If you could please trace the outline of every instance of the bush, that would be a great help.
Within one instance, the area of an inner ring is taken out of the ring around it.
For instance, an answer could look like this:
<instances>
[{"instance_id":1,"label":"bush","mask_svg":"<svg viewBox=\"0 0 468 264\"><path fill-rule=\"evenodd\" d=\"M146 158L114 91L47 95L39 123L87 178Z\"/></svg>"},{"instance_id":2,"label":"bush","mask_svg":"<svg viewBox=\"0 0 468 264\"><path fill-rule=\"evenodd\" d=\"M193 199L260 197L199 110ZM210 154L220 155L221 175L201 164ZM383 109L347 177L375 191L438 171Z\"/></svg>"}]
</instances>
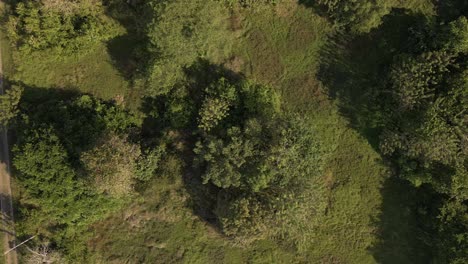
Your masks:
<instances>
[{"instance_id":1,"label":"bush","mask_svg":"<svg viewBox=\"0 0 468 264\"><path fill-rule=\"evenodd\" d=\"M97 191L117 197L122 197L133 193L133 189L134 181L136 177L136 165L141 153L139 146L131 143L126 138L113 134L108 134L99 140L94 148L81 154L81 160L87 172L90 181Z\"/></svg>"},{"instance_id":2,"label":"bush","mask_svg":"<svg viewBox=\"0 0 468 264\"><path fill-rule=\"evenodd\" d=\"M18 106L23 90L23 88L19 86L14 85L9 89L7 90L5 94L1 94L0 97L0 126L6 126L9 124L10 120L14 118L19 113Z\"/></svg>"},{"instance_id":3,"label":"bush","mask_svg":"<svg viewBox=\"0 0 468 264\"><path fill-rule=\"evenodd\" d=\"M13 15L9 16L8 26L7 27L10 39L22 50L27 53L38 50L51 49L60 53L72 54L84 52L100 41L109 39L117 35L120 31L118 24L111 19L105 16L103 7L101 1L92 1L86 0L74 1L66 0L62 1L46 0L37 1L25 0L19 2L15 7Z\"/></svg>"}]
</instances>

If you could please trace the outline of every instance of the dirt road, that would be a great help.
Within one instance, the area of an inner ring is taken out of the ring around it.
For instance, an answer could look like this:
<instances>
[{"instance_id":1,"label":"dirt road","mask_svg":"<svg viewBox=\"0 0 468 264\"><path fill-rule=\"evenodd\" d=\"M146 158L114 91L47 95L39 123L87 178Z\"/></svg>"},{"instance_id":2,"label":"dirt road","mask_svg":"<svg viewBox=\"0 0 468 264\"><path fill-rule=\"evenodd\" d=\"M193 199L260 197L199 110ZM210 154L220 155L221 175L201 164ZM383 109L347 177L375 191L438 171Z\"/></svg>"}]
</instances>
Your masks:
<instances>
[{"instance_id":1,"label":"dirt road","mask_svg":"<svg viewBox=\"0 0 468 264\"><path fill-rule=\"evenodd\" d=\"M1 234L3 242L3 247L2 254L15 246L15 238L14 225L13 210L10 180L10 166L9 151L7 130L0 126L0 207L2 224L1 229ZM12 250L5 257L5 262L8 264L18 264L16 250ZM2 58L1 53L2 49L0 46L0 94L3 94L3 75Z\"/></svg>"}]
</instances>

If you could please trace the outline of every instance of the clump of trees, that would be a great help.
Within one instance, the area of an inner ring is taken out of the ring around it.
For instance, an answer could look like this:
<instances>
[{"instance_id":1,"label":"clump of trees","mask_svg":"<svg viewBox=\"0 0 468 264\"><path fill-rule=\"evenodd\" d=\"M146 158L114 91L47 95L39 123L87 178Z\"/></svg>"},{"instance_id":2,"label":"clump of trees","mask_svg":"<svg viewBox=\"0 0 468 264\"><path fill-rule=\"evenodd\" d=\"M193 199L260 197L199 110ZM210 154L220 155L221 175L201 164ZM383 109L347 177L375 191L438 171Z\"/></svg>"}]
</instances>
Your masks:
<instances>
[{"instance_id":1,"label":"clump of trees","mask_svg":"<svg viewBox=\"0 0 468 264\"><path fill-rule=\"evenodd\" d=\"M38 234L44 239L50 239L60 247L68 245L69 241L77 240L88 224L102 217L109 207L109 201L99 196L88 186L82 181L70 162L70 158L53 129L49 127L25 132L21 138L21 142L14 149L15 156L13 163L19 173L17 177L24 192L25 199L22 199L19 216L21 220L20 225L21 234ZM77 252L68 252L72 254Z\"/></svg>"},{"instance_id":2,"label":"clump of trees","mask_svg":"<svg viewBox=\"0 0 468 264\"><path fill-rule=\"evenodd\" d=\"M466 177L466 152L465 145L467 128L466 115L466 109L468 85L467 73L468 67L465 61L466 51L464 45L468 39L468 23L466 18L462 17L457 20L442 27L441 31L448 32L444 39L435 40L428 48L419 54L403 54L394 64L389 74L389 89L392 93L392 111L389 117L391 125L386 127L382 135L381 148L384 154L399 156L398 162L402 169L402 174L416 185L424 183L431 183L439 192L456 194L457 198L465 192L458 189L464 187L456 182L462 183L461 177Z\"/></svg>"},{"instance_id":3,"label":"clump of trees","mask_svg":"<svg viewBox=\"0 0 468 264\"><path fill-rule=\"evenodd\" d=\"M271 90L264 86L244 81L235 85L222 77L220 80L207 87L203 93L198 113L199 134L194 151L196 155L195 163L202 171L201 177L205 184L212 184L218 188L217 201L214 211L224 234L245 240L250 240L269 234L273 234L281 224L279 220L283 216L294 218L294 210L290 210L296 205L308 183L321 173L326 155L325 148L315 136L309 125L301 118L284 114L280 111L279 97Z\"/></svg>"},{"instance_id":4,"label":"clump of trees","mask_svg":"<svg viewBox=\"0 0 468 264\"><path fill-rule=\"evenodd\" d=\"M97 100L87 95L66 99L52 98L54 99L41 98L41 104L36 104L29 93L20 103L20 113L17 124L17 141L13 149L14 155L13 164L17 171L18 182L22 193L20 201L20 234L37 234L42 240L50 242L70 257L78 259L84 257L85 244L79 244L89 224L103 217L118 205L118 198L131 194L134 185L137 181L137 166L148 167L159 164L157 160L141 155L139 146L128 140L141 123L138 117L111 103Z\"/></svg>"},{"instance_id":5,"label":"clump of trees","mask_svg":"<svg viewBox=\"0 0 468 264\"><path fill-rule=\"evenodd\" d=\"M26 0L19 1L14 8L13 14L9 16L7 28L10 39L18 46L21 51L28 53L39 50L53 50L63 54L73 54L83 52L90 48L95 44L101 41L110 39L118 34L121 30L117 23L106 15L102 1L86 0L81 0L77 1L67 0L60 1L54 0L44 0L38 1Z\"/></svg>"},{"instance_id":6,"label":"clump of trees","mask_svg":"<svg viewBox=\"0 0 468 264\"><path fill-rule=\"evenodd\" d=\"M380 146L383 153L392 159L399 169L399 175L417 186L429 186L442 201L441 205L435 205L439 214L431 226L438 234L434 240L434 248L438 248L438 258L443 262L461 263L466 261L467 239L466 232L468 225L467 217L468 167L467 137L468 133L467 111L468 99L468 65L466 61L468 54L467 46L468 36L468 21L464 16L452 22L423 29L420 35L439 33L437 39L426 38L426 43L413 49L420 52L403 54L394 62L389 73L387 90L392 96L387 102L387 119L381 135Z\"/></svg>"}]
</instances>

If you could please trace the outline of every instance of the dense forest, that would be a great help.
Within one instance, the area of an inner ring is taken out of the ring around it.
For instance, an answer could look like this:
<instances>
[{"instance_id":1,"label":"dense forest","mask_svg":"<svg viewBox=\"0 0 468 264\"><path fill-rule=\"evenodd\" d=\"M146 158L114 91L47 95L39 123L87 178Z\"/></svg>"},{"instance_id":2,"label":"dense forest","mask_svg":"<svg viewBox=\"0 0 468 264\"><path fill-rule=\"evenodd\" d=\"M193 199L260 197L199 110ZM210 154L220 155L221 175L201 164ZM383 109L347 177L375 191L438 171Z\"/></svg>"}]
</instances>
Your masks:
<instances>
[{"instance_id":1,"label":"dense forest","mask_svg":"<svg viewBox=\"0 0 468 264\"><path fill-rule=\"evenodd\" d=\"M468 2L464 0L50 0L10 0L3 4L0 36L5 92L0 98L0 123L9 129L13 171L12 182L17 243L35 237L17 249L20 263L455 263L468 263Z\"/></svg>"}]
</instances>

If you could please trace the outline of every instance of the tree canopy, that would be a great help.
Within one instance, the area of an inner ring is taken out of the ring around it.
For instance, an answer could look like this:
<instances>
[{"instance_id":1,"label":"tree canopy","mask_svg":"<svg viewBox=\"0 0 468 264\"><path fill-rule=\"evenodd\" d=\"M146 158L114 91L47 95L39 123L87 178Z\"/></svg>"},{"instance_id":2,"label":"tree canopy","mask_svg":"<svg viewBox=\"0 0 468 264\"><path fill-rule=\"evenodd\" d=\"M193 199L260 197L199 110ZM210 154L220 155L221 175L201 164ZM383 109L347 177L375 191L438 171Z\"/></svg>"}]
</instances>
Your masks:
<instances>
[{"instance_id":1,"label":"tree canopy","mask_svg":"<svg viewBox=\"0 0 468 264\"><path fill-rule=\"evenodd\" d=\"M246 82L234 85L225 79L221 79L208 87L204 92L199 114L199 123L200 135L195 147L196 163L203 169L202 178L205 184L213 184L220 188L217 206L215 211L225 234L241 237L250 234L262 235L266 230L272 231L280 216L285 212L284 208L293 205L309 182L320 174L327 154L326 147L320 145L320 141L300 117L283 115L280 110L279 99L275 92L264 86Z\"/></svg>"}]
</instances>

